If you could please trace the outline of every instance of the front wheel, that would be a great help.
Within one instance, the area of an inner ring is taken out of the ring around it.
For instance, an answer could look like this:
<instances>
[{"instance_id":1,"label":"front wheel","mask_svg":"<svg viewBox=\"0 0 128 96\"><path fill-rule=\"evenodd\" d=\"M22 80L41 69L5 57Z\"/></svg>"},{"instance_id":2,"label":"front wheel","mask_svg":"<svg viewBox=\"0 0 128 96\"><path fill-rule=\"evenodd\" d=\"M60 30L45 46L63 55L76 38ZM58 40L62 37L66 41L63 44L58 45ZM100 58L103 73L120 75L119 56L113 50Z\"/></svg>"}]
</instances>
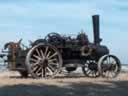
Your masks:
<instances>
[{"instance_id":1,"label":"front wheel","mask_svg":"<svg viewBox=\"0 0 128 96\"><path fill-rule=\"evenodd\" d=\"M47 44L39 43L41 44L39 44L35 46L31 49L30 50L27 55L26 58L26 64L30 74L33 76L31 77L38 78L43 78L43 77L47 78L51 78L53 77L61 70L62 62L61 54L59 52L54 46Z\"/></svg>"},{"instance_id":2,"label":"front wheel","mask_svg":"<svg viewBox=\"0 0 128 96\"><path fill-rule=\"evenodd\" d=\"M108 55L110 54L106 55L105 55L101 57L98 63L98 69L100 73L101 76L109 78L114 78L115 77L120 73L121 69L121 65L120 61L116 56L112 55Z\"/></svg>"}]
</instances>

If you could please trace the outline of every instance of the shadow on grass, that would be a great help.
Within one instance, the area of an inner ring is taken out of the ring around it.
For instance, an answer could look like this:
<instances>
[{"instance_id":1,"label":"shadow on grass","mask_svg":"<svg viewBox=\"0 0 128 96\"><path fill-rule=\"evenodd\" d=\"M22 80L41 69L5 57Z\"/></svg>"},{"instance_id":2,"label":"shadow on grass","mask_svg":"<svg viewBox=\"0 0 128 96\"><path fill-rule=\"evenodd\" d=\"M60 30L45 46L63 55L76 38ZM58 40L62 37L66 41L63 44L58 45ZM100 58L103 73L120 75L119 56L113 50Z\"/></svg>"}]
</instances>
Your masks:
<instances>
[{"instance_id":1,"label":"shadow on grass","mask_svg":"<svg viewBox=\"0 0 128 96\"><path fill-rule=\"evenodd\" d=\"M82 82L78 83L80 82L70 83L69 81L68 85L63 86L55 85L47 85L38 83L34 83L27 85L29 84L22 84L7 86L0 87L0 96L128 96L128 81L114 81L112 82L108 81L104 81L105 83L109 83L107 84L98 84L86 82Z\"/></svg>"}]
</instances>

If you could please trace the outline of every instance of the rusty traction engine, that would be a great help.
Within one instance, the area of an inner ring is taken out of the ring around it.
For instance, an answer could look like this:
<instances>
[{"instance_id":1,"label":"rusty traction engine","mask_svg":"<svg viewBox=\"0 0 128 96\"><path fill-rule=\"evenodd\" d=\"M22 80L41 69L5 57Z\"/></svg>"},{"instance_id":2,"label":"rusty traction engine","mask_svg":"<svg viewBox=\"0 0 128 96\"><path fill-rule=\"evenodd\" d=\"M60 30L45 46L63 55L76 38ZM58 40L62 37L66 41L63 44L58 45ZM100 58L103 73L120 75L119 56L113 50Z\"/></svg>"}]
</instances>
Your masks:
<instances>
[{"instance_id":1,"label":"rusty traction engine","mask_svg":"<svg viewBox=\"0 0 128 96\"><path fill-rule=\"evenodd\" d=\"M22 76L26 78L29 74L34 78L51 78L55 76L57 74L61 74L63 69L67 71L67 73L74 71L79 67L81 67L83 72L85 76L94 77L102 76L104 77L108 77L112 78L117 76L121 70L121 66L120 61L116 56L109 54L109 49L105 46L99 43L103 40L100 38L99 27L99 16L97 15L93 15L92 17L93 23L94 41L93 43L89 42L88 38L84 32L79 33L74 39L70 36L63 36L59 34L54 32L50 33L43 39L39 39L33 42L29 48L24 49L21 45L21 39L18 43L12 42L8 42L10 43L5 44L4 49L8 49L8 53L6 56L7 59L4 61L7 63L8 67L10 70L19 71ZM0 56L3 57L6 55L2 54Z\"/></svg>"}]
</instances>

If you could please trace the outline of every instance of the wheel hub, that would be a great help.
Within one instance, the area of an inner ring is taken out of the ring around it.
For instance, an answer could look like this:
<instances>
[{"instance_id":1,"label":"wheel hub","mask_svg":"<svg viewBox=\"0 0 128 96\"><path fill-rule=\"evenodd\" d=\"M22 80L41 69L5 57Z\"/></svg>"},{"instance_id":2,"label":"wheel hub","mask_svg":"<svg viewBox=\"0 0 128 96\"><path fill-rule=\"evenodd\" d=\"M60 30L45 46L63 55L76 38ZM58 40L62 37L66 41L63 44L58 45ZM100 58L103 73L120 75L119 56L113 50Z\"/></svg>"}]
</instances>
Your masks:
<instances>
[{"instance_id":1,"label":"wheel hub","mask_svg":"<svg viewBox=\"0 0 128 96\"><path fill-rule=\"evenodd\" d=\"M92 61L89 65L89 69L92 70L97 70L97 64L93 62Z\"/></svg>"},{"instance_id":2,"label":"wheel hub","mask_svg":"<svg viewBox=\"0 0 128 96\"><path fill-rule=\"evenodd\" d=\"M108 66L108 70L112 71L116 69L116 65L112 64L111 64L109 65Z\"/></svg>"},{"instance_id":3,"label":"wheel hub","mask_svg":"<svg viewBox=\"0 0 128 96\"><path fill-rule=\"evenodd\" d=\"M40 60L40 65L43 67L47 67L48 65L48 60L46 59L42 59L44 60Z\"/></svg>"}]
</instances>

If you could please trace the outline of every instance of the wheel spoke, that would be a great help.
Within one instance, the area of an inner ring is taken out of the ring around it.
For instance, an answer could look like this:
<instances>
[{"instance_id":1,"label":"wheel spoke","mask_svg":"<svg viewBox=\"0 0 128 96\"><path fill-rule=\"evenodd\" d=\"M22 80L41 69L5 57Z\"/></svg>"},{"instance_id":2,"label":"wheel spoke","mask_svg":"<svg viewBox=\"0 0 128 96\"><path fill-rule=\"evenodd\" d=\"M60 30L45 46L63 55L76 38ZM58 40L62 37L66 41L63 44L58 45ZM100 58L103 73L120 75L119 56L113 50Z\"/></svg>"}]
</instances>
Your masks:
<instances>
[{"instance_id":1,"label":"wheel spoke","mask_svg":"<svg viewBox=\"0 0 128 96\"><path fill-rule=\"evenodd\" d=\"M46 46L45 53L44 54L46 57L48 49L50 47Z\"/></svg>"},{"instance_id":2,"label":"wheel spoke","mask_svg":"<svg viewBox=\"0 0 128 96\"><path fill-rule=\"evenodd\" d=\"M92 71L90 70L88 74L91 76L92 76Z\"/></svg>"},{"instance_id":3,"label":"wheel spoke","mask_svg":"<svg viewBox=\"0 0 128 96\"><path fill-rule=\"evenodd\" d=\"M112 64L116 64L116 62L114 60L110 63Z\"/></svg>"},{"instance_id":4,"label":"wheel spoke","mask_svg":"<svg viewBox=\"0 0 128 96\"><path fill-rule=\"evenodd\" d=\"M36 70L38 70L39 66L32 66L32 71L35 73Z\"/></svg>"},{"instance_id":5,"label":"wheel spoke","mask_svg":"<svg viewBox=\"0 0 128 96\"><path fill-rule=\"evenodd\" d=\"M41 57L41 54L40 54L38 49L36 49L36 51L39 57Z\"/></svg>"},{"instance_id":6,"label":"wheel spoke","mask_svg":"<svg viewBox=\"0 0 128 96\"><path fill-rule=\"evenodd\" d=\"M110 72L108 70L106 73L107 77L109 77Z\"/></svg>"},{"instance_id":7,"label":"wheel spoke","mask_svg":"<svg viewBox=\"0 0 128 96\"><path fill-rule=\"evenodd\" d=\"M42 77L46 77L46 67L44 68L42 68Z\"/></svg>"},{"instance_id":8,"label":"wheel spoke","mask_svg":"<svg viewBox=\"0 0 128 96\"><path fill-rule=\"evenodd\" d=\"M32 66L34 66L38 65L39 67L39 62L35 62L37 63L32 63Z\"/></svg>"},{"instance_id":9,"label":"wheel spoke","mask_svg":"<svg viewBox=\"0 0 128 96\"><path fill-rule=\"evenodd\" d=\"M49 59L50 59L58 54L57 53L56 51L55 53L48 58Z\"/></svg>"},{"instance_id":10,"label":"wheel spoke","mask_svg":"<svg viewBox=\"0 0 128 96\"><path fill-rule=\"evenodd\" d=\"M109 64L111 64L111 57L109 56L108 55L109 59Z\"/></svg>"},{"instance_id":11,"label":"wheel spoke","mask_svg":"<svg viewBox=\"0 0 128 96\"><path fill-rule=\"evenodd\" d=\"M35 62L39 61L35 59L33 59L35 58L30 58L30 61Z\"/></svg>"},{"instance_id":12,"label":"wheel spoke","mask_svg":"<svg viewBox=\"0 0 128 96\"><path fill-rule=\"evenodd\" d=\"M117 72L118 70L118 66L116 65L114 72Z\"/></svg>"},{"instance_id":13,"label":"wheel spoke","mask_svg":"<svg viewBox=\"0 0 128 96\"><path fill-rule=\"evenodd\" d=\"M94 72L92 70L90 74L92 75L92 78L94 76Z\"/></svg>"},{"instance_id":14,"label":"wheel spoke","mask_svg":"<svg viewBox=\"0 0 128 96\"><path fill-rule=\"evenodd\" d=\"M54 72L56 69L54 68L50 65L47 66Z\"/></svg>"},{"instance_id":15,"label":"wheel spoke","mask_svg":"<svg viewBox=\"0 0 128 96\"><path fill-rule=\"evenodd\" d=\"M42 67L38 67L38 70L37 68L36 73L39 73L41 71Z\"/></svg>"},{"instance_id":16,"label":"wheel spoke","mask_svg":"<svg viewBox=\"0 0 128 96\"><path fill-rule=\"evenodd\" d=\"M41 49L41 54L42 58L45 58L45 56L42 50Z\"/></svg>"},{"instance_id":17,"label":"wheel spoke","mask_svg":"<svg viewBox=\"0 0 128 96\"><path fill-rule=\"evenodd\" d=\"M49 63L49 65L52 65L57 66L59 64L57 63Z\"/></svg>"},{"instance_id":18,"label":"wheel spoke","mask_svg":"<svg viewBox=\"0 0 128 96\"><path fill-rule=\"evenodd\" d=\"M96 71L93 71L93 76L96 77Z\"/></svg>"},{"instance_id":19,"label":"wheel spoke","mask_svg":"<svg viewBox=\"0 0 128 96\"><path fill-rule=\"evenodd\" d=\"M38 77L41 77L42 73L40 72L41 73L36 73Z\"/></svg>"},{"instance_id":20,"label":"wheel spoke","mask_svg":"<svg viewBox=\"0 0 128 96\"><path fill-rule=\"evenodd\" d=\"M110 60L109 56L108 55L107 59L107 63L109 66L110 62L109 60Z\"/></svg>"},{"instance_id":21,"label":"wheel spoke","mask_svg":"<svg viewBox=\"0 0 128 96\"><path fill-rule=\"evenodd\" d=\"M42 59L40 57L34 54L33 57L34 57L38 59Z\"/></svg>"},{"instance_id":22,"label":"wheel spoke","mask_svg":"<svg viewBox=\"0 0 128 96\"><path fill-rule=\"evenodd\" d=\"M110 75L111 79L114 75L114 74L111 70L110 72L111 76Z\"/></svg>"},{"instance_id":23,"label":"wheel spoke","mask_svg":"<svg viewBox=\"0 0 128 96\"><path fill-rule=\"evenodd\" d=\"M89 70L88 69L87 74L90 74L91 71Z\"/></svg>"},{"instance_id":24,"label":"wheel spoke","mask_svg":"<svg viewBox=\"0 0 128 96\"><path fill-rule=\"evenodd\" d=\"M47 59L50 55L51 53L50 50L46 56Z\"/></svg>"},{"instance_id":25,"label":"wheel spoke","mask_svg":"<svg viewBox=\"0 0 128 96\"><path fill-rule=\"evenodd\" d=\"M49 62L50 63L54 63L52 62L57 61L57 59L56 58L48 60Z\"/></svg>"},{"instance_id":26,"label":"wheel spoke","mask_svg":"<svg viewBox=\"0 0 128 96\"><path fill-rule=\"evenodd\" d=\"M53 74L53 70L51 70L48 66L47 69L51 75Z\"/></svg>"}]
</instances>

